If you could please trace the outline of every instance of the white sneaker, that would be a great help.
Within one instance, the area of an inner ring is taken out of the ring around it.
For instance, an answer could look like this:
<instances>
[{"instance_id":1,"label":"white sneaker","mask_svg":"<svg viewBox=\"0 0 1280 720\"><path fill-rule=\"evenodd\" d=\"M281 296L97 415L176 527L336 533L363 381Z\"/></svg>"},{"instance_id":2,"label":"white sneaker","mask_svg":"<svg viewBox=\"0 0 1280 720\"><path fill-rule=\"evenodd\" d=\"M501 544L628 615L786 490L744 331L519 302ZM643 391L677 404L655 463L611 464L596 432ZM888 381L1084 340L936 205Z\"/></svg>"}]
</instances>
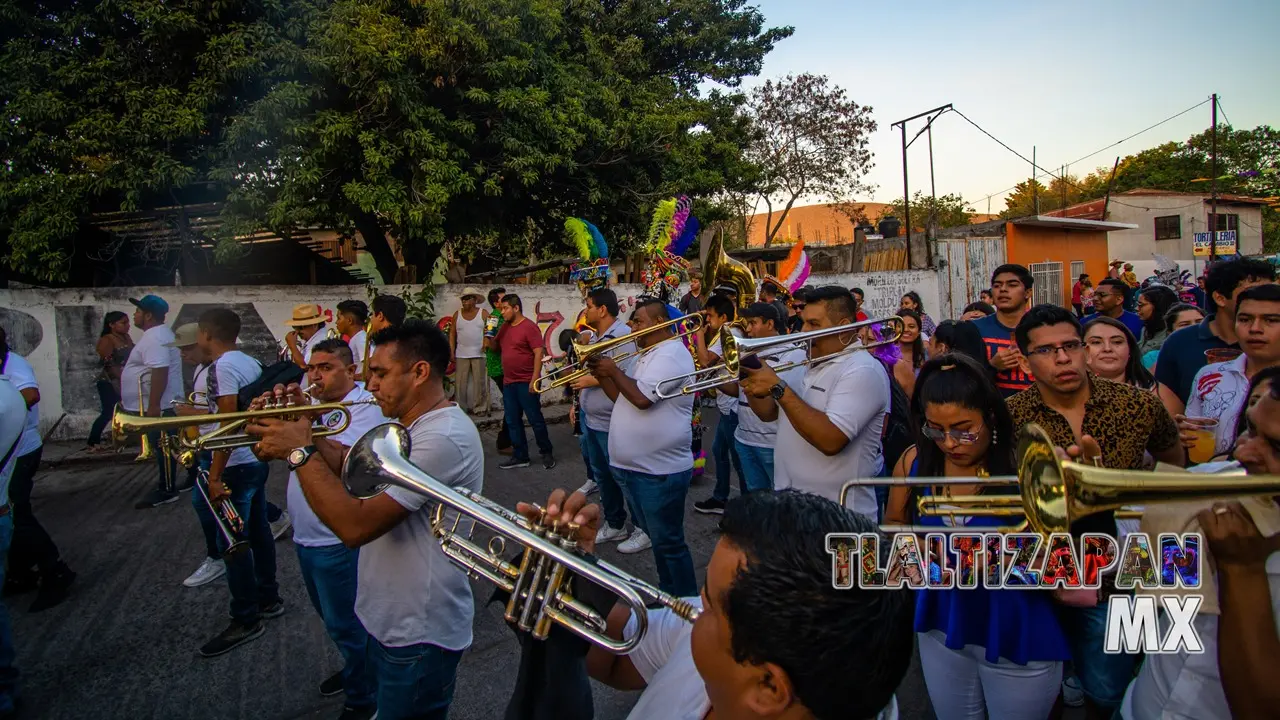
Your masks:
<instances>
[{"instance_id":1,"label":"white sneaker","mask_svg":"<svg viewBox=\"0 0 1280 720\"><path fill-rule=\"evenodd\" d=\"M218 579L226 574L226 567L223 560L206 557L200 566L187 578L183 581L183 585L187 587L197 587L208 583Z\"/></svg>"},{"instance_id":2,"label":"white sneaker","mask_svg":"<svg viewBox=\"0 0 1280 720\"><path fill-rule=\"evenodd\" d=\"M638 553L651 548L652 544L650 539L645 532L637 528L628 539L622 542L618 548L621 553L628 554Z\"/></svg>"},{"instance_id":3,"label":"white sneaker","mask_svg":"<svg viewBox=\"0 0 1280 720\"><path fill-rule=\"evenodd\" d=\"M577 490L585 495L589 495L597 492L599 488L597 483L593 480L588 480Z\"/></svg>"},{"instance_id":4,"label":"white sneaker","mask_svg":"<svg viewBox=\"0 0 1280 720\"><path fill-rule=\"evenodd\" d=\"M279 540L292 527L291 520L287 511L283 511L278 520L270 524L271 529L274 540Z\"/></svg>"},{"instance_id":5,"label":"white sneaker","mask_svg":"<svg viewBox=\"0 0 1280 720\"><path fill-rule=\"evenodd\" d=\"M627 538L628 534L624 527L615 529L606 524L599 529L595 542L599 544L621 540Z\"/></svg>"}]
</instances>

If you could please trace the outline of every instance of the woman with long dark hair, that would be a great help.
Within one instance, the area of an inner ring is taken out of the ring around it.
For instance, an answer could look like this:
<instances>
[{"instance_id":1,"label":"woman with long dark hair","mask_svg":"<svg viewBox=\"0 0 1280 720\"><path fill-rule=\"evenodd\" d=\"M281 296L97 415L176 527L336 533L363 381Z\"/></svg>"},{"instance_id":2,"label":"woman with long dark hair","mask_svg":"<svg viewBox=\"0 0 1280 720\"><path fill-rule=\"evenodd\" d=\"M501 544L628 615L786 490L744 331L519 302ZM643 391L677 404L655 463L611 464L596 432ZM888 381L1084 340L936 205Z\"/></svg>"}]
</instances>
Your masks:
<instances>
[{"instance_id":1,"label":"woman with long dark hair","mask_svg":"<svg viewBox=\"0 0 1280 720\"><path fill-rule=\"evenodd\" d=\"M1070 649L1056 616L1051 591L1014 589L986 589L979 567L964 568L953 555L949 565L962 575L971 572L979 576L975 588L918 591L915 628L918 633L921 665L934 710L940 720L981 720L986 717L1016 720L1041 720L1049 715L1059 695L1065 661L1070 658ZM895 467L894 477L973 477L973 484L921 488L923 497L1014 493L1011 487L982 485L982 477L1015 474L1015 440L1013 422L999 391L982 365L965 355L948 354L930 360L921 370L912 404L912 420L917 433L917 445L906 452ZM1021 522L1021 517L912 518L909 488L894 487L886 514L889 524L951 525L960 523L987 531Z\"/></svg>"},{"instance_id":2,"label":"woman with long dark hair","mask_svg":"<svg viewBox=\"0 0 1280 720\"><path fill-rule=\"evenodd\" d=\"M916 376L926 359L926 352L922 335L921 320L919 313L910 309L901 309L895 314L902 319L903 331L898 342L900 357L893 366L893 376L910 398L912 394Z\"/></svg>"},{"instance_id":3,"label":"woman with long dark hair","mask_svg":"<svg viewBox=\"0 0 1280 720\"><path fill-rule=\"evenodd\" d=\"M1169 287L1162 285L1152 285L1140 291L1137 303L1137 312L1143 324L1142 336L1139 340L1141 355L1154 350L1159 350L1172 330L1167 327L1165 317L1168 310L1179 302L1177 294Z\"/></svg>"},{"instance_id":4,"label":"woman with long dark hair","mask_svg":"<svg viewBox=\"0 0 1280 720\"><path fill-rule=\"evenodd\" d=\"M93 423L87 443L89 449L98 450L104 428L110 423L112 414L121 397L120 379L122 371L134 344L129 334L130 322L127 314L119 311L110 311L104 317L100 337L96 346L96 351L102 361L102 368L96 379L96 386L100 398L101 410L99 417ZM112 450L109 443L105 450Z\"/></svg>"},{"instance_id":5,"label":"woman with long dark hair","mask_svg":"<svg viewBox=\"0 0 1280 720\"><path fill-rule=\"evenodd\" d=\"M945 320L938 325L934 334L930 339L927 349L929 357L934 357L949 353L962 353L982 363L986 363L986 349L981 333L973 323L965 321Z\"/></svg>"},{"instance_id":6,"label":"woman with long dark hair","mask_svg":"<svg viewBox=\"0 0 1280 720\"><path fill-rule=\"evenodd\" d=\"M921 296L916 291L909 291L902 296L900 303L900 309L904 309L911 310L917 313L920 324L921 331L924 336L931 337L937 327L934 320L930 318L923 307Z\"/></svg>"},{"instance_id":7,"label":"woman with long dark hair","mask_svg":"<svg viewBox=\"0 0 1280 720\"><path fill-rule=\"evenodd\" d=\"M1097 316L1083 326L1083 335L1088 353L1087 364L1090 371L1102 378L1148 390L1155 389L1154 377L1143 364L1137 341L1127 327L1122 322L1106 316Z\"/></svg>"}]
</instances>

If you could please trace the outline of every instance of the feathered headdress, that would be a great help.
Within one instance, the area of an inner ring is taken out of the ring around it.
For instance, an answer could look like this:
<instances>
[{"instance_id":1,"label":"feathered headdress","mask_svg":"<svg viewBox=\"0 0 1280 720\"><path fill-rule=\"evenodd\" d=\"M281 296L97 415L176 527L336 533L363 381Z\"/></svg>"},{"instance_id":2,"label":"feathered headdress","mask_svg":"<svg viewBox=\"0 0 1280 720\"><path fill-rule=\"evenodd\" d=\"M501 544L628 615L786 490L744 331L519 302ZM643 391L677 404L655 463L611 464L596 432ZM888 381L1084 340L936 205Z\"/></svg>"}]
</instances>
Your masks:
<instances>
[{"instance_id":1,"label":"feathered headdress","mask_svg":"<svg viewBox=\"0 0 1280 720\"><path fill-rule=\"evenodd\" d=\"M642 280L648 293L669 302L681 283L689 278L689 264L681 255L692 243L697 234L698 224L697 219L690 216L691 200L685 196L661 201L654 211L644 248L650 260L642 274Z\"/></svg>"},{"instance_id":2,"label":"feathered headdress","mask_svg":"<svg viewBox=\"0 0 1280 720\"><path fill-rule=\"evenodd\" d=\"M762 278L763 282L771 283L780 290L781 294L790 297L806 282L810 274L810 262L804 250L804 240L800 240L792 246L787 258L778 266L778 276L766 275Z\"/></svg>"},{"instance_id":3,"label":"feathered headdress","mask_svg":"<svg viewBox=\"0 0 1280 720\"><path fill-rule=\"evenodd\" d=\"M607 286L610 273L608 254L608 246L602 234L593 224L579 218L568 218L565 222L565 231L582 262L570 266L570 278L577 283L584 293Z\"/></svg>"}]
</instances>

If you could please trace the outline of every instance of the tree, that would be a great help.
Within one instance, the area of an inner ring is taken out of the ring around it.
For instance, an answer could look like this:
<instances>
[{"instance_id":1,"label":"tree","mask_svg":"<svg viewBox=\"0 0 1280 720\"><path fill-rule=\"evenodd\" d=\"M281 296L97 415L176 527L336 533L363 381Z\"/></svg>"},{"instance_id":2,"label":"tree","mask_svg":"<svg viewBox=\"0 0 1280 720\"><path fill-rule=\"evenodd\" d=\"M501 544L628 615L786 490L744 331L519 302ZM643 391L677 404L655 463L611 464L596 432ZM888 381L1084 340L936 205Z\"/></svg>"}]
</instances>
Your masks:
<instances>
[{"instance_id":1,"label":"tree","mask_svg":"<svg viewBox=\"0 0 1280 720\"><path fill-rule=\"evenodd\" d=\"M910 216L917 227L928 227L931 223L934 228L948 228L970 224L969 214L975 212L960 194L948 194L936 198L936 205L932 196L926 196L919 189L912 197ZM902 198L896 198L884 211L881 217L890 215L902 219L906 217L904 205Z\"/></svg>"},{"instance_id":2,"label":"tree","mask_svg":"<svg viewBox=\"0 0 1280 720\"><path fill-rule=\"evenodd\" d=\"M748 109L757 131L744 155L760 169L754 208L763 203L766 208L765 246L772 244L795 202L802 197L824 196L833 203L847 202L856 193L869 190L861 181L873 166L871 151L867 148L869 135L876 130L871 108L859 105L848 97L845 90L832 84L826 76L803 74L765 82L750 94ZM782 206L775 219L775 205Z\"/></svg>"},{"instance_id":3,"label":"tree","mask_svg":"<svg viewBox=\"0 0 1280 720\"><path fill-rule=\"evenodd\" d=\"M1049 190L1037 180L1032 179L1017 184L1013 193L1005 198L1006 208L1000 214L1002 218L1012 218L1028 216L1037 214L1037 201L1039 201L1041 211L1045 210L1043 206Z\"/></svg>"}]
</instances>

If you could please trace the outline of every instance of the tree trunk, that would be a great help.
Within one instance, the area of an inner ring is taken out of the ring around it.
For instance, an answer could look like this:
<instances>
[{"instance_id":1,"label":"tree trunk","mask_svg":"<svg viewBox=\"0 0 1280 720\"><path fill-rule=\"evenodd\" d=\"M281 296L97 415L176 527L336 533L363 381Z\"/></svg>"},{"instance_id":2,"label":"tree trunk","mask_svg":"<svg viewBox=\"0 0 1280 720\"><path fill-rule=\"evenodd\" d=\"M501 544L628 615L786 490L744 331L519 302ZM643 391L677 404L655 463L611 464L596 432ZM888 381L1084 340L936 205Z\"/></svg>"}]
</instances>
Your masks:
<instances>
[{"instance_id":1,"label":"tree trunk","mask_svg":"<svg viewBox=\"0 0 1280 720\"><path fill-rule=\"evenodd\" d=\"M412 241L405 242L401 249L402 255L406 264L414 266L415 270L414 282L421 284L426 284L432 281L434 267L443 250L443 244L420 240Z\"/></svg>"},{"instance_id":2,"label":"tree trunk","mask_svg":"<svg viewBox=\"0 0 1280 720\"><path fill-rule=\"evenodd\" d=\"M394 282L398 268L398 264L387 240L386 231L373 213L356 213L353 219L364 241L366 250L373 256L378 271L384 284L390 284Z\"/></svg>"}]
</instances>

